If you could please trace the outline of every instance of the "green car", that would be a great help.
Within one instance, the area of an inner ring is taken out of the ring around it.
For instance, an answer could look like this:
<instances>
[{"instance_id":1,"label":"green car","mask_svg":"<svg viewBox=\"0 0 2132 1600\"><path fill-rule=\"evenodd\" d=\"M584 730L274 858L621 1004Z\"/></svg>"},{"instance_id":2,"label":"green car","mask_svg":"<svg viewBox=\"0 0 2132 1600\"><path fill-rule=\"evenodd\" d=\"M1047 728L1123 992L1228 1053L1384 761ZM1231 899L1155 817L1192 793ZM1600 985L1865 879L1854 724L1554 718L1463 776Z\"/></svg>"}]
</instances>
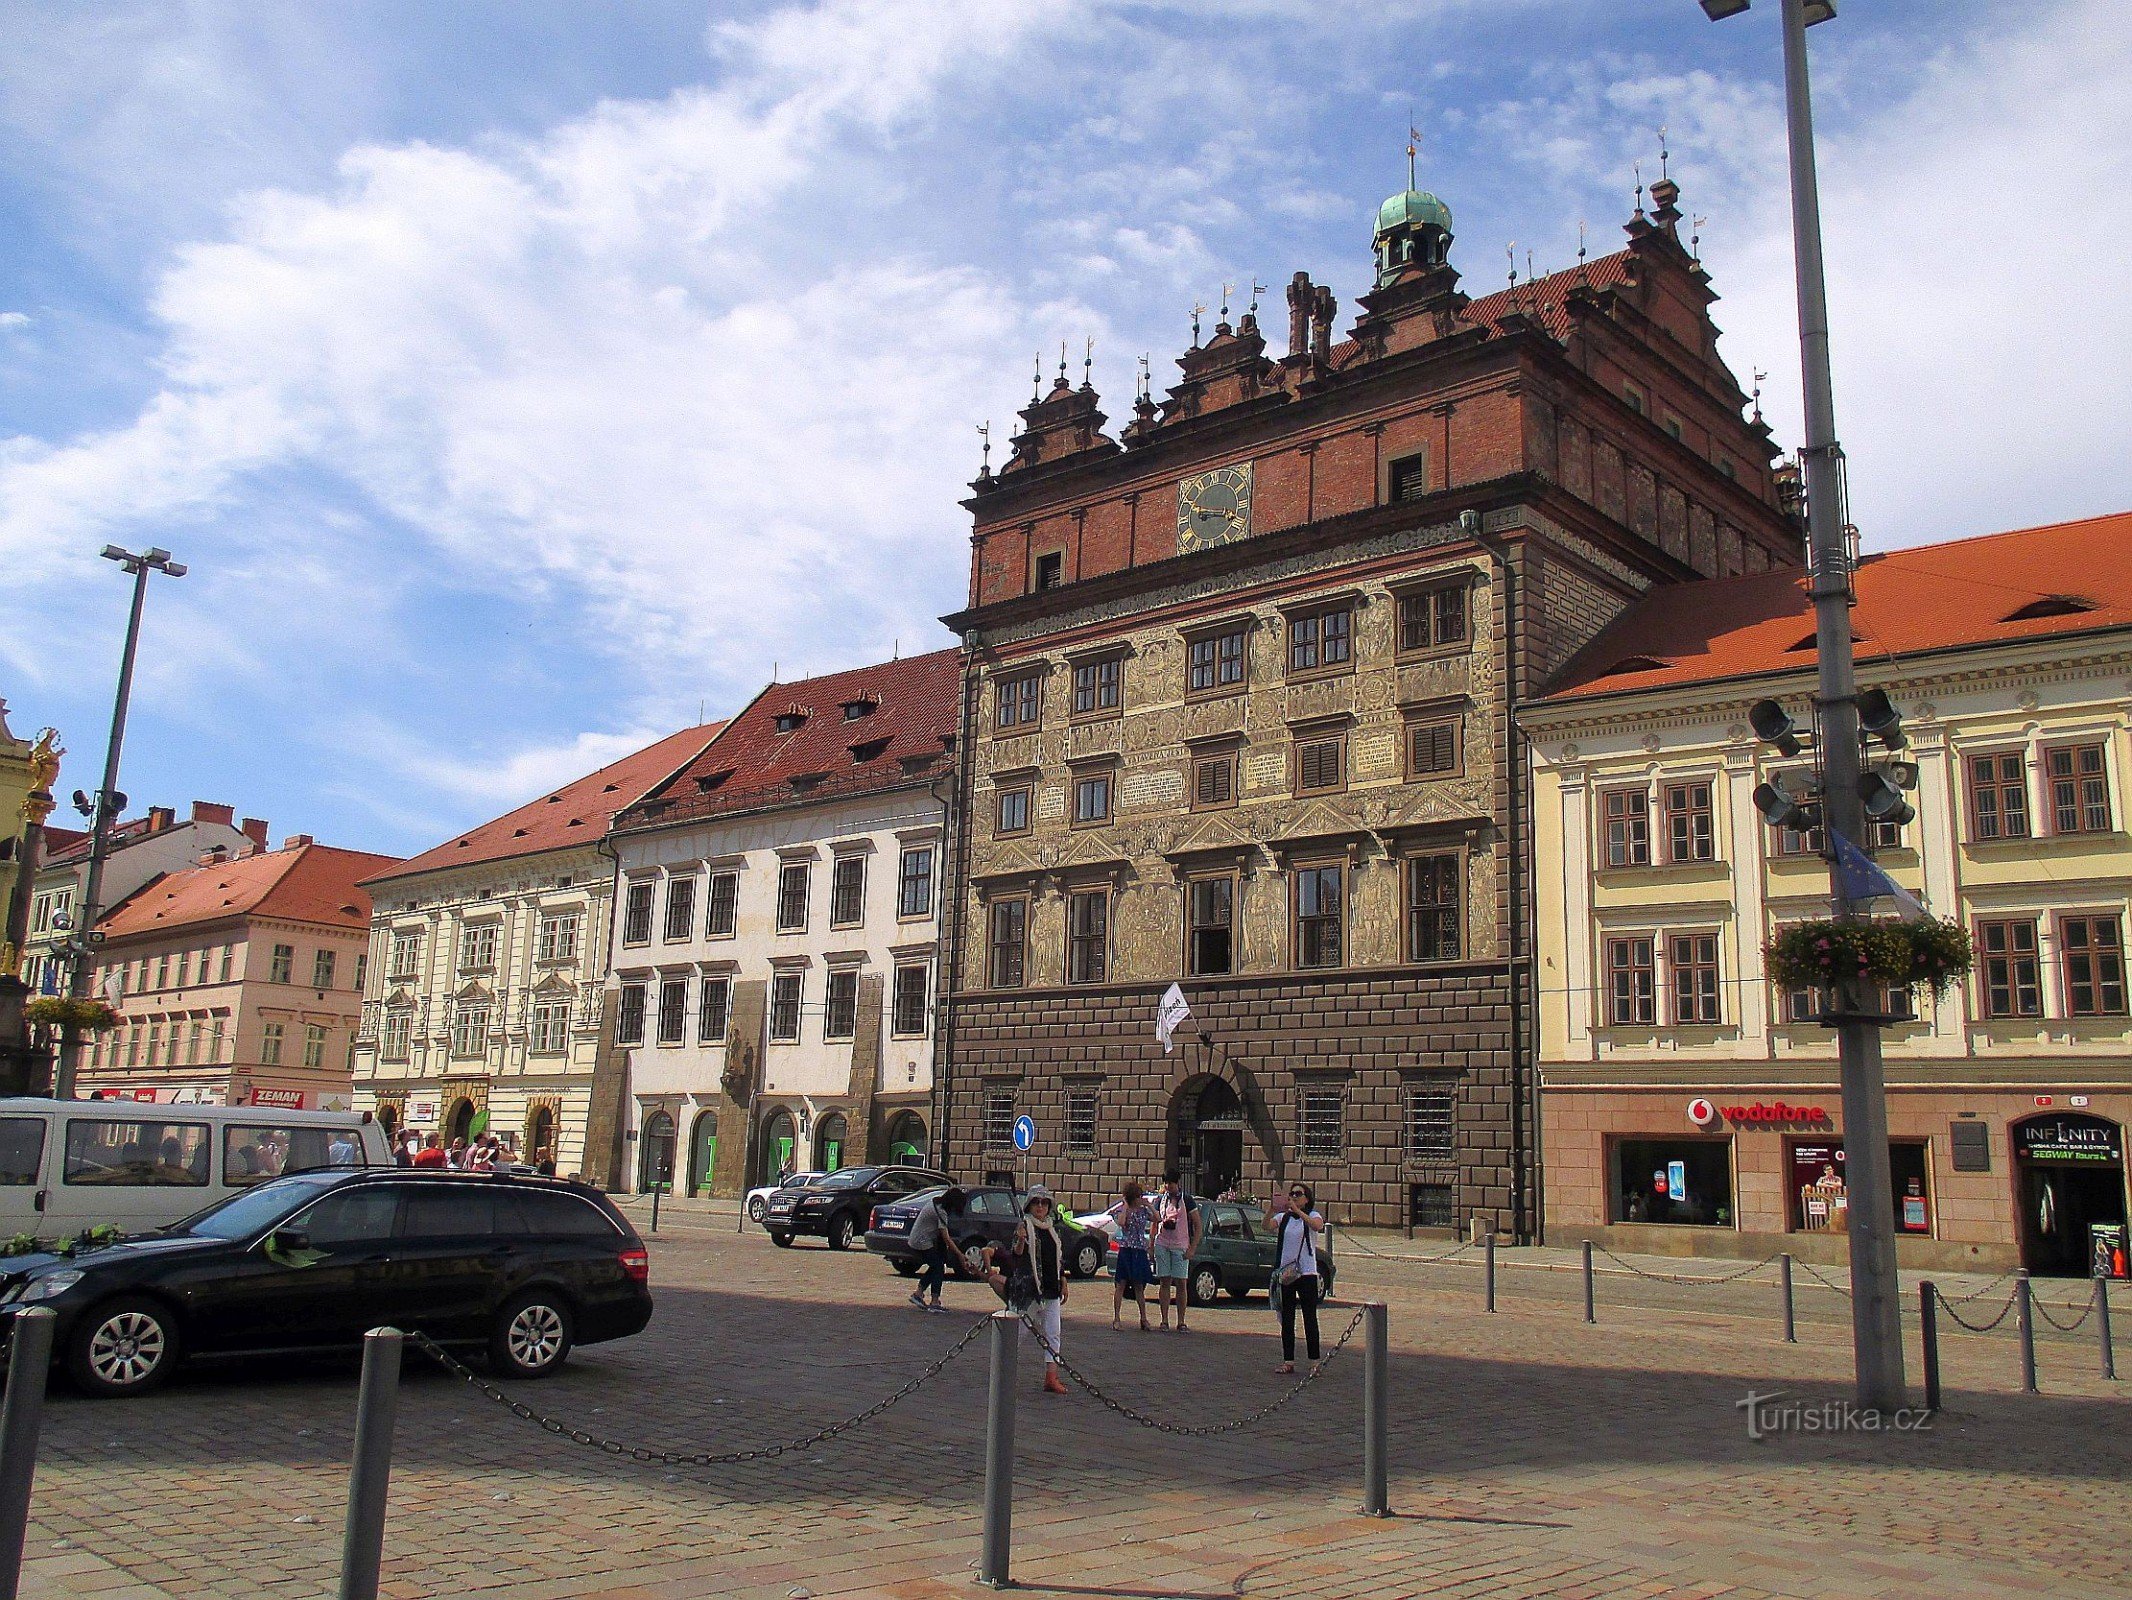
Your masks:
<instances>
[{"instance_id":1,"label":"green car","mask_svg":"<svg viewBox=\"0 0 2132 1600\"><path fill-rule=\"evenodd\" d=\"M1211 1305L1222 1291L1239 1300L1269 1287L1278 1249L1277 1233L1265 1224L1261 1208L1226 1201L1200 1202L1203 1218L1200 1243L1191 1261L1187 1287L1193 1306ZM1322 1237L1318 1250L1324 1295L1333 1294L1335 1275L1329 1235Z\"/></svg>"}]
</instances>

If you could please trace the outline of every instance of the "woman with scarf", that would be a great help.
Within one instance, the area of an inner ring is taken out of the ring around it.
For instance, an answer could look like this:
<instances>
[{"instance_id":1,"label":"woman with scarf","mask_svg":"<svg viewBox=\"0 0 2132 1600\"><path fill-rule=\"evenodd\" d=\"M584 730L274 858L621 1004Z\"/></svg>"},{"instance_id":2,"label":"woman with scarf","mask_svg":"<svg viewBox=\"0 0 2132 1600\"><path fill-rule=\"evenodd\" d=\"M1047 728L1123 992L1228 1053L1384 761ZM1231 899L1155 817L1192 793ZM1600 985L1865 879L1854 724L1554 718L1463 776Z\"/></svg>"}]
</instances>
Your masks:
<instances>
[{"instance_id":1,"label":"woman with scarf","mask_svg":"<svg viewBox=\"0 0 2132 1600\"><path fill-rule=\"evenodd\" d=\"M1062 1309L1067 1293L1063 1243L1056 1225L1054 1200L1042 1184L1032 1186L1024 1199L1022 1219L1016 1230L1006 1266L1005 1289L1008 1306L1023 1317L1025 1326L1045 1347L1044 1391L1057 1394L1069 1392L1058 1372Z\"/></svg>"}]
</instances>

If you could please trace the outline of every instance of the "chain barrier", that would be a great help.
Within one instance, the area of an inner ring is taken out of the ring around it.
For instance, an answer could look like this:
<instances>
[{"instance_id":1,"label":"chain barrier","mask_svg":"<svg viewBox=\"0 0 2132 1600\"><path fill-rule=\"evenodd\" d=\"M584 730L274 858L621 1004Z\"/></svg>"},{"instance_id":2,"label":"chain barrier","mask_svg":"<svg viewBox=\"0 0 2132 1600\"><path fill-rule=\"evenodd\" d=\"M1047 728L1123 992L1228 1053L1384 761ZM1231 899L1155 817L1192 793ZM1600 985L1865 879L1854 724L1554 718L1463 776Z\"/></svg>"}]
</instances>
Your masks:
<instances>
[{"instance_id":1,"label":"chain barrier","mask_svg":"<svg viewBox=\"0 0 2132 1600\"><path fill-rule=\"evenodd\" d=\"M1848 1286L1834 1281L1823 1275L1812 1263L1795 1258L1794 1266L1805 1273L1822 1287L1847 1298L1851 1298L1851 1291Z\"/></svg>"},{"instance_id":2,"label":"chain barrier","mask_svg":"<svg viewBox=\"0 0 2132 1600\"><path fill-rule=\"evenodd\" d=\"M1639 1278L1679 1285L1698 1286L1715 1286L1736 1282L1774 1263L1781 1253L1774 1253L1760 1260L1736 1270L1720 1274L1708 1274L1688 1275L1646 1271L1602 1246L1597 1252Z\"/></svg>"},{"instance_id":3,"label":"chain barrier","mask_svg":"<svg viewBox=\"0 0 2132 1600\"><path fill-rule=\"evenodd\" d=\"M2094 1300L2090 1300L2080 1307L2078 1313L2071 1322L2061 1322L2053 1315L2050 1303L2040 1298L2032 1296L2032 1305L2049 1325L2061 1332L2069 1334L2078 1330L2087 1320L2094 1310ZM2065 1307L2068 1312L2072 1307Z\"/></svg>"},{"instance_id":4,"label":"chain barrier","mask_svg":"<svg viewBox=\"0 0 2132 1600\"><path fill-rule=\"evenodd\" d=\"M1332 1360L1344 1349L1364 1323L1367 1307L1359 1309L1334 1345L1299 1380L1276 1399L1250 1413L1215 1424L1197 1425L1178 1424L1152 1417L1106 1394L1095 1382L1070 1364L1024 1311L1016 1313L1052 1363L1072 1381L1109 1410L1142 1427L1180 1437L1206 1437L1238 1431L1258 1423L1298 1398L1325 1370Z\"/></svg>"},{"instance_id":5,"label":"chain barrier","mask_svg":"<svg viewBox=\"0 0 2132 1600\"><path fill-rule=\"evenodd\" d=\"M1360 1251L1363 1255L1384 1260L1416 1264L1432 1264L1445 1262L1478 1247L1470 1241L1461 1243L1449 1250L1438 1254L1421 1256L1377 1250L1356 1236L1344 1232L1339 1235L1338 1244L1341 1250L1351 1249Z\"/></svg>"},{"instance_id":6,"label":"chain barrier","mask_svg":"<svg viewBox=\"0 0 2132 1600\"><path fill-rule=\"evenodd\" d=\"M2008 1271L1991 1280L1981 1287L1967 1294L1951 1297L1941 1292L1936 1292L1937 1297L1942 1304L1965 1304L1985 1296L2013 1278L2014 1272Z\"/></svg>"},{"instance_id":7,"label":"chain barrier","mask_svg":"<svg viewBox=\"0 0 2132 1600\"><path fill-rule=\"evenodd\" d=\"M2019 1295L2010 1292L2007 1301L1989 1321L1979 1324L1970 1322L1957 1311L1952 1303L1942 1299L1939 1305L1959 1326L1973 1333L1984 1334L1993 1331L2002 1324L2014 1308Z\"/></svg>"},{"instance_id":8,"label":"chain barrier","mask_svg":"<svg viewBox=\"0 0 2132 1600\"><path fill-rule=\"evenodd\" d=\"M767 1460L822 1444L877 1418L941 1374L984 1333L988 1319L978 1317L960 1338L915 1378L864 1411L791 1441L732 1452L677 1452L627 1444L588 1432L536 1411L475 1372L422 1332L409 1332L405 1337L449 1374L518 1417L571 1442L644 1463L697 1467L732 1465Z\"/></svg>"}]
</instances>

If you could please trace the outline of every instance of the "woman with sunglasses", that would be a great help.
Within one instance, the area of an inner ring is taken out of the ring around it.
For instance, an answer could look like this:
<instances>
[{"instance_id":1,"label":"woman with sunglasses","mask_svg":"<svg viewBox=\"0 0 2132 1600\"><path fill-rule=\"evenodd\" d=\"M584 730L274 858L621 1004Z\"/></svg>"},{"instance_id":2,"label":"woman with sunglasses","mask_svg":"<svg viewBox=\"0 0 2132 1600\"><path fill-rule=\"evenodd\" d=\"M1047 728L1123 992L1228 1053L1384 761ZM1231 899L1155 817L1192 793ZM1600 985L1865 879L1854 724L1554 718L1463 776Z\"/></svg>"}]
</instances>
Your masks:
<instances>
[{"instance_id":1,"label":"woman with sunglasses","mask_svg":"<svg viewBox=\"0 0 2132 1600\"><path fill-rule=\"evenodd\" d=\"M1274 1370L1278 1374L1294 1374L1296 1313L1302 1311L1308 1359L1314 1364L1321 1358L1318 1313L1320 1285L1317 1245L1325 1227L1323 1218L1314 1208L1314 1191L1308 1183L1291 1184L1284 1204L1269 1207L1264 1221L1276 1234L1277 1250L1270 1288L1278 1300L1284 1361Z\"/></svg>"}]
</instances>

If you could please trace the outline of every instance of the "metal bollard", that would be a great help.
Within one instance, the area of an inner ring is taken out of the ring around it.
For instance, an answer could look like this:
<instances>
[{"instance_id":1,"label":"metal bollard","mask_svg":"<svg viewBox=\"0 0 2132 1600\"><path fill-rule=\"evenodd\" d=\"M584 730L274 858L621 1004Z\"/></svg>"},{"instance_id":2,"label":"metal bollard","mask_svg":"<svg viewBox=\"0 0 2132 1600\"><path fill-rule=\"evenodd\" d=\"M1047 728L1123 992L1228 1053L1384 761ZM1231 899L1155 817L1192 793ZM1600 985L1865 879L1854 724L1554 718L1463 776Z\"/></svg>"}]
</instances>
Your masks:
<instances>
[{"instance_id":1,"label":"metal bollard","mask_svg":"<svg viewBox=\"0 0 2132 1600\"><path fill-rule=\"evenodd\" d=\"M658 1233L661 1196L665 1186L663 1183L655 1183L653 1190L653 1203L650 1222L650 1232L654 1234Z\"/></svg>"},{"instance_id":2,"label":"metal bollard","mask_svg":"<svg viewBox=\"0 0 2132 1600\"><path fill-rule=\"evenodd\" d=\"M1366 1516L1383 1517L1390 1516L1388 1488L1388 1421L1389 1387L1388 1308L1384 1302L1370 1302L1365 1305L1363 1511Z\"/></svg>"},{"instance_id":3,"label":"metal bollard","mask_svg":"<svg viewBox=\"0 0 2132 1600\"><path fill-rule=\"evenodd\" d=\"M1795 1308L1792 1255L1787 1252L1780 1255L1780 1277L1781 1285L1783 1338L1785 1342L1796 1342Z\"/></svg>"},{"instance_id":4,"label":"metal bollard","mask_svg":"<svg viewBox=\"0 0 2132 1600\"><path fill-rule=\"evenodd\" d=\"M2022 1269L2017 1272L2016 1289L2017 1318L2020 1341L2024 1392L2037 1393L2038 1389L2034 1334L2032 1290L2028 1270Z\"/></svg>"},{"instance_id":5,"label":"metal bollard","mask_svg":"<svg viewBox=\"0 0 2132 1600\"><path fill-rule=\"evenodd\" d=\"M1595 1277L1593 1243L1587 1239L1582 1244L1582 1260L1584 1307L1584 1320L1588 1323L1595 1323Z\"/></svg>"},{"instance_id":6,"label":"metal bollard","mask_svg":"<svg viewBox=\"0 0 2132 1600\"><path fill-rule=\"evenodd\" d=\"M0 1404L0 1600L16 1600L54 1332L55 1314L50 1308L35 1305L13 1314L12 1344L4 1402Z\"/></svg>"},{"instance_id":7,"label":"metal bollard","mask_svg":"<svg viewBox=\"0 0 2132 1600\"><path fill-rule=\"evenodd\" d=\"M1484 1256L1485 1310L1492 1314L1497 1310L1496 1299L1496 1236L1492 1228L1485 1237Z\"/></svg>"},{"instance_id":8,"label":"metal bollard","mask_svg":"<svg viewBox=\"0 0 2132 1600\"><path fill-rule=\"evenodd\" d=\"M1936 1291L1933 1282L1925 1281L1920 1284L1920 1310L1926 1411L1937 1414L1941 1407L1940 1365L1937 1334Z\"/></svg>"},{"instance_id":9,"label":"metal bollard","mask_svg":"<svg viewBox=\"0 0 2132 1600\"><path fill-rule=\"evenodd\" d=\"M2097 1318L2101 1374L2104 1379L2114 1381L2116 1377L2110 1315L2108 1280L2098 1277L2095 1281L2095 1313Z\"/></svg>"},{"instance_id":10,"label":"metal bollard","mask_svg":"<svg viewBox=\"0 0 2132 1600\"><path fill-rule=\"evenodd\" d=\"M348 1505L346 1516L339 1600L375 1600L378 1595L404 1335L399 1329L384 1327L370 1330L365 1337Z\"/></svg>"},{"instance_id":11,"label":"metal bollard","mask_svg":"<svg viewBox=\"0 0 2132 1600\"><path fill-rule=\"evenodd\" d=\"M995 1590L1013 1587L1010 1573L1015 1421L1015 1372L1020 1320L1012 1311L1002 1310L992 1314L986 1441L983 1530L978 1582Z\"/></svg>"}]
</instances>

